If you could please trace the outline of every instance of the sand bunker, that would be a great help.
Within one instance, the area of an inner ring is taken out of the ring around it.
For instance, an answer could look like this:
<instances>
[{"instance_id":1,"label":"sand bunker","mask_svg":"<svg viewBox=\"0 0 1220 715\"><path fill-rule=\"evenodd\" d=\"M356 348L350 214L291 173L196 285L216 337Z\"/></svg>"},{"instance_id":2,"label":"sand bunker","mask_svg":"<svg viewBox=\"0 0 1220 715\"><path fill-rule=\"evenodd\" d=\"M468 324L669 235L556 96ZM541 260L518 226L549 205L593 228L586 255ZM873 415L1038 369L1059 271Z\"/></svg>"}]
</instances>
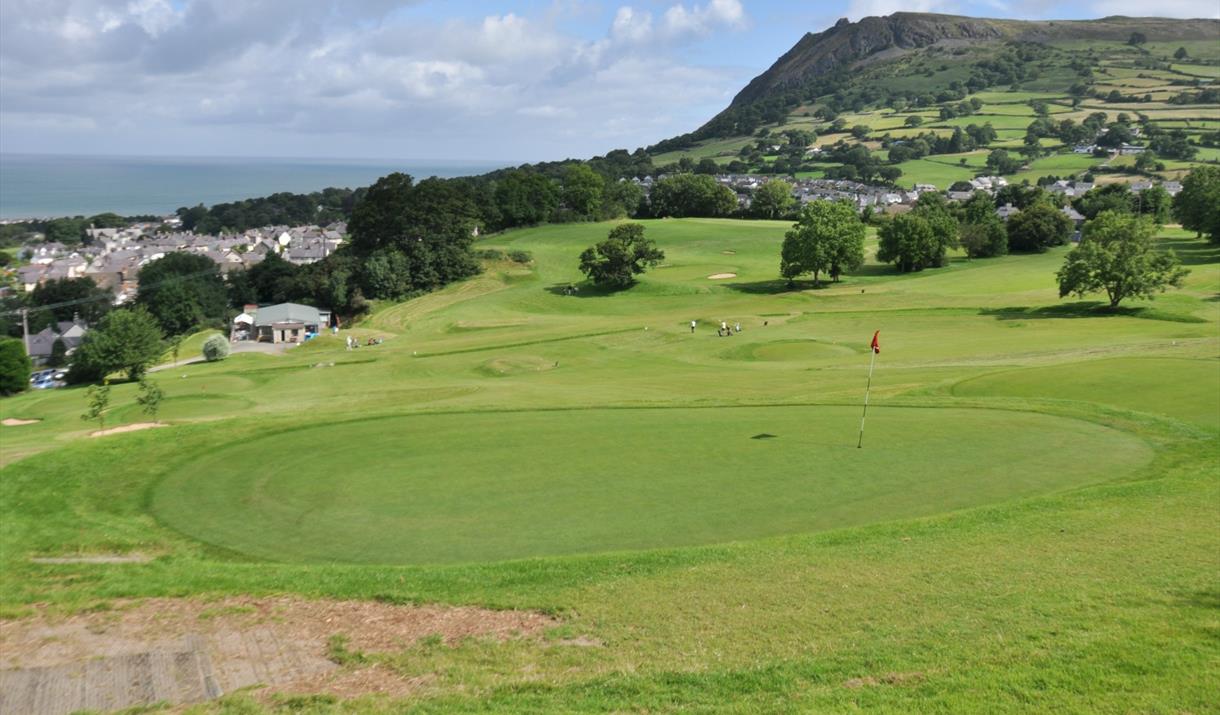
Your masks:
<instances>
[{"instance_id":1,"label":"sand bunker","mask_svg":"<svg viewBox=\"0 0 1220 715\"><path fill-rule=\"evenodd\" d=\"M36 419L4 418L6 419L0 420L0 424L4 426L20 426L32 424L36 424L42 420Z\"/></svg>"},{"instance_id":2,"label":"sand bunker","mask_svg":"<svg viewBox=\"0 0 1220 715\"><path fill-rule=\"evenodd\" d=\"M711 280L719 280L733 278L737 277L736 273L727 272L725 273L718 273L710 275L707 278Z\"/></svg>"},{"instance_id":3,"label":"sand bunker","mask_svg":"<svg viewBox=\"0 0 1220 715\"><path fill-rule=\"evenodd\" d=\"M168 426L166 423L154 422L145 422L141 423L134 423L97 431L90 433L90 437L98 437L110 435Z\"/></svg>"}]
</instances>

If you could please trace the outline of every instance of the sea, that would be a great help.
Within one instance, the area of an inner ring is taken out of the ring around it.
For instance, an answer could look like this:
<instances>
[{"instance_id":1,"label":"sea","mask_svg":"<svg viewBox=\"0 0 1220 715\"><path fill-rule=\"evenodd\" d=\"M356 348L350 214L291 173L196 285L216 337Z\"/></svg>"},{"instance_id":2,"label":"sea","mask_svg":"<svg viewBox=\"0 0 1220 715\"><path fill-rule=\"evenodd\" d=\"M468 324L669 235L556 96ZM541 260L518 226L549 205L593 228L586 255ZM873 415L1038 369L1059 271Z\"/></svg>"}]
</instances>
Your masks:
<instances>
[{"instance_id":1,"label":"sea","mask_svg":"<svg viewBox=\"0 0 1220 715\"><path fill-rule=\"evenodd\" d=\"M153 157L38 155L0 153L0 219L45 218L113 212L125 216L171 214L181 206L207 205L269 195L277 192L308 193L330 187L351 188L372 185L378 178L393 172L405 172L418 179L434 176L445 178L480 174L506 166L508 162L453 161L367 160L210 157Z\"/></svg>"}]
</instances>

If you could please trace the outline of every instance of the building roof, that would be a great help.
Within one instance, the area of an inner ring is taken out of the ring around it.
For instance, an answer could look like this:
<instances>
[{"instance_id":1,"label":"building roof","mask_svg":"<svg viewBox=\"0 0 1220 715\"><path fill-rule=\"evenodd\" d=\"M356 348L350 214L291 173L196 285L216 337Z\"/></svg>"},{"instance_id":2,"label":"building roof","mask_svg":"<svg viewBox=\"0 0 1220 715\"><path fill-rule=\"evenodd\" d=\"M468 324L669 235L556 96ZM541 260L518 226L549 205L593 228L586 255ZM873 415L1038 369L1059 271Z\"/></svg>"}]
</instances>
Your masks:
<instances>
[{"instance_id":1,"label":"building roof","mask_svg":"<svg viewBox=\"0 0 1220 715\"><path fill-rule=\"evenodd\" d=\"M286 323L297 322L322 326L324 322L318 309L310 306L292 303L284 303L276 305L261 307L253 314L255 326L272 325L278 323Z\"/></svg>"}]
</instances>

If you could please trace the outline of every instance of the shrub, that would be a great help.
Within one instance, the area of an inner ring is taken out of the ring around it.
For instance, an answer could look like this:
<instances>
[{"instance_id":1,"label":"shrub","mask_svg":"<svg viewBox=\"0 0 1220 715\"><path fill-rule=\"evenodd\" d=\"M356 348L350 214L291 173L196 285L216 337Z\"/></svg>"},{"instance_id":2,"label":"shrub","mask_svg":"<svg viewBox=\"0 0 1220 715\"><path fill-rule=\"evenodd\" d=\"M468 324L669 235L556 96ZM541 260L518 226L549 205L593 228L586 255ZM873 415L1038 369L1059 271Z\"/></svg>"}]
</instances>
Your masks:
<instances>
[{"instance_id":1,"label":"shrub","mask_svg":"<svg viewBox=\"0 0 1220 715\"><path fill-rule=\"evenodd\" d=\"M507 256L512 261L519 264L528 264L533 260L532 255L529 251L521 250L513 250L508 252Z\"/></svg>"},{"instance_id":2,"label":"shrub","mask_svg":"<svg viewBox=\"0 0 1220 715\"><path fill-rule=\"evenodd\" d=\"M213 335L204 342L202 348L202 353L205 359L209 362L213 362L222 360L228 356L230 352L229 341L222 335Z\"/></svg>"}]
</instances>

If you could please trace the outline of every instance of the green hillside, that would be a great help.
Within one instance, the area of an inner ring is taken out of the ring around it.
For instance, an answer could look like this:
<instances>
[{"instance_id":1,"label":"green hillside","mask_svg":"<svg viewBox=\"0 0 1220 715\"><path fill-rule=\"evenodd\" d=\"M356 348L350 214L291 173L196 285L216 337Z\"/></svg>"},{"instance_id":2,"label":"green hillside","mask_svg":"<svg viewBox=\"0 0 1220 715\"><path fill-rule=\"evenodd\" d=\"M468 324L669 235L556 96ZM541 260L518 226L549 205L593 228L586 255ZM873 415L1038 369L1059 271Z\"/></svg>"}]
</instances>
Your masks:
<instances>
[{"instance_id":1,"label":"green hillside","mask_svg":"<svg viewBox=\"0 0 1220 715\"><path fill-rule=\"evenodd\" d=\"M1174 180L1195 164L1216 162L1212 149L1220 144L1220 98L1212 84L1220 67L1220 22L1121 18L1068 22L1023 22L897 12L892 16L839 24L823 33L808 35L736 96L730 106L696 131L657 143L648 149L659 169L693 168L698 161L712 159L724 172L814 175L842 162L826 154L810 156L810 148L862 142L879 161L902 169L897 184L934 183L944 190L950 182L972 178L982 167L960 167L953 171L889 158L890 146L921 135L947 136L957 128L990 123L998 135L985 147L1019 151L1032 123L1041 117L1080 124L1096 113L1104 113L1103 124L1118 122L1143 129L1138 144L1152 148L1154 135L1179 132L1188 149L1158 143L1161 165L1140 166L1143 176ZM1072 151L1065 134L1037 129L1042 151L1024 155L1017 181L1108 172L1120 168L1105 157L1078 156L1065 163L1046 160ZM964 154L933 151L938 162L957 164ZM1114 171L1109 179L1130 181L1133 174ZM872 131L862 138L849 132L856 125ZM1081 135L1078 141L1090 143L1094 134Z\"/></svg>"}]
</instances>

